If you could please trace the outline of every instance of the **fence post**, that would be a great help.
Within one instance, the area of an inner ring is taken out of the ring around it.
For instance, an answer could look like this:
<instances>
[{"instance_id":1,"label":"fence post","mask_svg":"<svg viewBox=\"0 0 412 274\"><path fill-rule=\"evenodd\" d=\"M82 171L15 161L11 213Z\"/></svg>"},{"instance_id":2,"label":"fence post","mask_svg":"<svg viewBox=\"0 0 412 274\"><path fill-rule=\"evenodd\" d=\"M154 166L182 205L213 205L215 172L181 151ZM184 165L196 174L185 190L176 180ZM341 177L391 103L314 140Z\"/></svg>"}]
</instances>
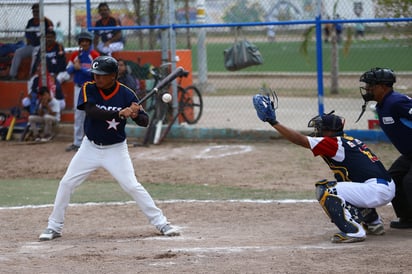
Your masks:
<instances>
[{"instance_id":1,"label":"fence post","mask_svg":"<svg viewBox=\"0 0 412 274\"><path fill-rule=\"evenodd\" d=\"M321 116L324 112L324 98L323 75L323 66L322 43L322 35L321 12L321 0L318 0L317 3L316 29L316 40L317 72L318 94L318 112Z\"/></svg>"},{"instance_id":2,"label":"fence post","mask_svg":"<svg viewBox=\"0 0 412 274\"><path fill-rule=\"evenodd\" d=\"M206 40L206 28L199 28L198 33L198 85L202 93L205 89L206 91L208 77L207 79L207 63ZM197 24L204 24L206 15L205 6L205 0L197 0Z\"/></svg>"}]
</instances>

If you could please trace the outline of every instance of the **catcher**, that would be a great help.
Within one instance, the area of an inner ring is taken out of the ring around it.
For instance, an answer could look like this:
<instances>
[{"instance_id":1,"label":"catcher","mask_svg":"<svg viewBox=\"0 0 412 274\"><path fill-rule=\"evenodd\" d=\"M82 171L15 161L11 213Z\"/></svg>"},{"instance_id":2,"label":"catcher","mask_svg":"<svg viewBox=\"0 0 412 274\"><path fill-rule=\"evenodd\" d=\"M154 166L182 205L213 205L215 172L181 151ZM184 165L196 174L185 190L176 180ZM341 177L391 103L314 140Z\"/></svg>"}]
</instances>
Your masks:
<instances>
[{"instance_id":1,"label":"catcher","mask_svg":"<svg viewBox=\"0 0 412 274\"><path fill-rule=\"evenodd\" d=\"M311 150L314 156L321 156L334 174L336 181L321 180L315 183L317 199L324 210L334 224L341 230L332 236L331 241L335 243L348 243L364 241L367 234L376 235L383 235L385 231L383 222L375 208L390 203L395 194L395 185L389 174L379 159L362 141L348 136L343 131L345 120L332 112L316 116L309 121L308 127L313 127L314 131L310 136L306 136L281 124L276 118L274 103L268 95L257 94L253 98L253 103L260 121L267 122L284 137L291 142ZM277 102L277 96L272 98Z\"/></svg>"}]
</instances>

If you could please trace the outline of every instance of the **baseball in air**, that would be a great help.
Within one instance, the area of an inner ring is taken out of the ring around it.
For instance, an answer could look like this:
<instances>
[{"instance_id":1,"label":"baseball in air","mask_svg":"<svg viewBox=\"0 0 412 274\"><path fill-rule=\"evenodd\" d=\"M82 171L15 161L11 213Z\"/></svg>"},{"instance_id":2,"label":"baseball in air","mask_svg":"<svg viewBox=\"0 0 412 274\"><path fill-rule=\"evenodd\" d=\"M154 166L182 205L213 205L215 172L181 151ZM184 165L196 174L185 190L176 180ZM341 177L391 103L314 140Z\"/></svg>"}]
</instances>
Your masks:
<instances>
[{"instance_id":1,"label":"baseball in air","mask_svg":"<svg viewBox=\"0 0 412 274\"><path fill-rule=\"evenodd\" d=\"M172 99L172 98L171 94L167 93L166 93L162 95L162 101L165 103L169 103Z\"/></svg>"}]
</instances>

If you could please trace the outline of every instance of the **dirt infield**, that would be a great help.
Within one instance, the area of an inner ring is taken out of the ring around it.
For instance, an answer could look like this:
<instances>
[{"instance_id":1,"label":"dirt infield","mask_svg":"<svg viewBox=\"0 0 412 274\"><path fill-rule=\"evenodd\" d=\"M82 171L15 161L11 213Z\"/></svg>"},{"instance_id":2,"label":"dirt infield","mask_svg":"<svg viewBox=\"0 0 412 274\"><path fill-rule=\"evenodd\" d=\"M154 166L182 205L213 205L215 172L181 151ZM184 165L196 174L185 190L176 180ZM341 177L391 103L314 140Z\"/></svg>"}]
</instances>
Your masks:
<instances>
[{"instance_id":1,"label":"dirt infield","mask_svg":"<svg viewBox=\"0 0 412 274\"><path fill-rule=\"evenodd\" d=\"M409 273L411 268L410 253L412 242L412 230L391 230L388 225L395 216L390 205L378 209L385 223L386 232L385 236L369 236L365 242L350 244L331 244L329 238L338 230L330 222L316 201L214 201L212 196L210 201L156 201L172 223L181 228L182 236L170 238L160 236L133 203L76 205L71 205L67 212L63 237L50 242L38 242L37 237L45 227L51 206L17 208L0 208L0 273ZM315 180L332 177L322 160L313 158L309 152L280 140L262 143L198 143L192 144L168 143L158 146L131 148L130 153L135 164L137 176L141 182L159 182L205 184L221 184L274 191L311 190ZM0 178L61 178L73 154L63 152L67 143L55 142L45 145L21 146L2 142L0 146L3 155L9 155L0 160ZM386 165L391 162L396 154L389 145L373 144L372 148L383 158ZM111 178L105 171L98 171L92 178L97 180ZM151 165L163 165L162 171L154 173ZM16 166L23 167L17 171Z\"/></svg>"}]
</instances>

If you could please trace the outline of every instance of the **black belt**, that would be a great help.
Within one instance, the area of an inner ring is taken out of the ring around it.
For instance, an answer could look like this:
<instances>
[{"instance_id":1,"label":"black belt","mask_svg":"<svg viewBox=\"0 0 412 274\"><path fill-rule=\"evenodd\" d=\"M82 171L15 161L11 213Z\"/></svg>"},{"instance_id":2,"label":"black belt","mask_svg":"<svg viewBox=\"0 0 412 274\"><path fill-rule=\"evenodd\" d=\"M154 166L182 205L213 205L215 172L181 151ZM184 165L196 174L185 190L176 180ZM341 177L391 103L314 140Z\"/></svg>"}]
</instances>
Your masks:
<instances>
[{"instance_id":1,"label":"black belt","mask_svg":"<svg viewBox=\"0 0 412 274\"><path fill-rule=\"evenodd\" d=\"M116 144L117 143L105 143L99 142L92 140L89 139L89 141L95 145L103 147L104 146L108 146Z\"/></svg>"}]
</instances>

